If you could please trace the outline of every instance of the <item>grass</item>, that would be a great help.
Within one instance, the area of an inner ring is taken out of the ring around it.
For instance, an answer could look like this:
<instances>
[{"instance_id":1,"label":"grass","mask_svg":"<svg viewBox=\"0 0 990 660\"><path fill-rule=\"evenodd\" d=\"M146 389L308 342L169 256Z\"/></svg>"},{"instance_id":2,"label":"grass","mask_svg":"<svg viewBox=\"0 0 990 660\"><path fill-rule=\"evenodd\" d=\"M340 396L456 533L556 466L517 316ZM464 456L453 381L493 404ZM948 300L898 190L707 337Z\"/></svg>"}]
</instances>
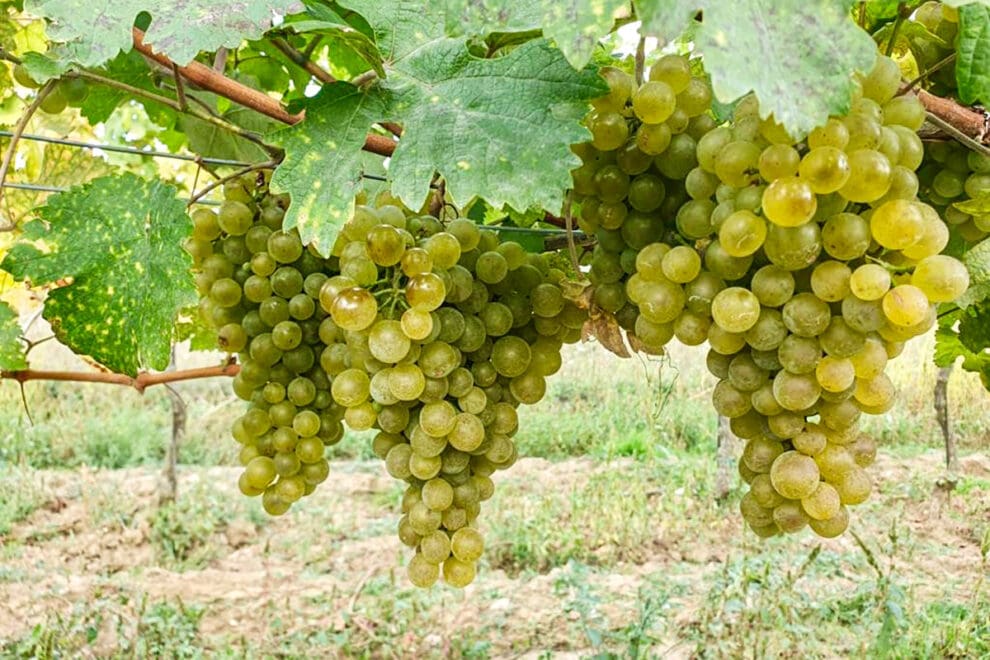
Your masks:
<instances>
[{"instance_id":1,"label":"grass","mask_svg":"<svg viewBox=\"0 0 990 660\"><path fill-rule=\"evenodd\" d=\"M668 359L617 361L592 344L573 347L541 404L522 410L518 442L522 454L535 457L496 477L497 489L482 516L487 545L476 586L466 592L411 589L402 571L409 554L395 540L394 527L402 488L386 478L370 451L368 434L349 434L332 449L332 478L288 515L274 521L236 491L236 472L226 467L237 450L226 429L242 409L223 381L184 384L181 391L189 407L187 436L181 448L179 500L155 509L153 486L170 432L171 406L165 392L55 383L28 383L26 393L34 424L15 414L0 418L0 598L12 599L22 588L41 609L22 615L25 625L0 636L1 657L289 657L323 655L370 657L482 657L560 652L587 657L990 657L990 596L984 583L990 549L990 473L981 460L961 475L950 497L937 490L941 440L929 401L935 370L927 365L929 347L922 342L890 367L903 392L898 411L868 420L864 428L883 443L878 493L856 511L853 530L861 537L821 542L806 534L762 543L743 533L736 511L740 494L734 474L727 502L716 502L715 417L707 400L714 380L705 372L703 351L674 346ZM986 392L971 374L955 373L950 383L951 410L964 455L989 448ZM0 385L0 403L17 411L21 395L11 383ZM74 514L32 513L58 499ZM172 595L206 580L218 580L213 591ZM115 548L126 554L146 550L131 562L112 560ZM66 596L62 578L89 586ZM62 517L77 521L66 533Z\"/></svg>"}]
</instances>

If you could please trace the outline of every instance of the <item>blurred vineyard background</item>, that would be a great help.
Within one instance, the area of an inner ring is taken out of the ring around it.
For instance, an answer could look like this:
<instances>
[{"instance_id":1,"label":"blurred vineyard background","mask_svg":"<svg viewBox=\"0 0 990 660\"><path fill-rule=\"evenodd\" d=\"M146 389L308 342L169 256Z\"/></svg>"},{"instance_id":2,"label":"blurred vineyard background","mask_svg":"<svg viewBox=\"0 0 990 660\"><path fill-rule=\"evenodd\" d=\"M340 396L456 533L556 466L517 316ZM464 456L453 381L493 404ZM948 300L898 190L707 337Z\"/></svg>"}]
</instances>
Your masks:
<instances>
[{"instance_id":1,"label":"blurred vineyard background","mask_svg":"<svg viewBox=\"0 0 990 660\"><path fill-rule=\"evenodd\" d=\"M496 498L486 506L485 534L491 541L476 582L462 594L444 587L421 593L406 583L394 512L402 492L371 454L368 435L350 434L334 449L333 472L326 488L279 520L236 492L236 445L225 432L242 408L223 379L175 385L186 406L186 423L178 454L178 499L159 507L162 464L172 435L173 399L163 387L141 394L124 387L44 382L0 386L0 656L290 657L320 655L395 657L557 657L725 657L760 656L985 657L990 655L990 514L990 397L975 377L957 370L949 380L949 410L959 447L959 470L946 474L943 441L932 403L936 377L930 336L911 343L893 373L903 400L893 412L871 419L866 429L880 444L876 495L855 515L851 535L827 542L805 534L762 542L745 531L737 508L741 487L734 465L742 443L735 441L717 458L717 420L708 402L712 382L700 350L677 346L663 360L617 359L595 344L573 346L545 401L524 411L520 447L527 458L497 480ZM49 368L79 367L54 341L34 348L33 359ZM216 361L216 355L179 355L179 367Z\"/></svg>"}]
</instances>

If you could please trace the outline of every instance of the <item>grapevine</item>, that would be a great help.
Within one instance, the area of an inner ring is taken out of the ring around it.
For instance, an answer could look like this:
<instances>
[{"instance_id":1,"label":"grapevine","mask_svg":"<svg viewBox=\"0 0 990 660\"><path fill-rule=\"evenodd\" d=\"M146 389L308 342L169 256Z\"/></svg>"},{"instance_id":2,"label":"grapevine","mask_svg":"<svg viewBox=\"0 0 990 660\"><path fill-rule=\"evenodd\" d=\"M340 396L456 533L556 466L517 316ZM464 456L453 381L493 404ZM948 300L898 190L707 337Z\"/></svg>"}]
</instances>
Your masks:
<instances>
[{"instance_id":1,"label":"grapevine","mask_svg":"<svg viewBox=\"0 0 990 660\"><path fill-rule=\"evenodd\" d=\"M115 383L138 389L188 378L226 376L247 407L230 428L241 467L238 488L272 515L284 515L334 474L326 452L350 430L374 432L371 448L388 474L406 484L396 523L398 540L412 549L406 572L415 586L471 584L484 553L482 503L493 496L497 475L517 461L518 408L540 402L572 343L593 338L618 354L662 355L671 342L708 347L707 368L717 379L711 405L740 439L741 517L759 538L809 529L822 538L838 537L853 523L849 509L870 497L877 444L861 430L862 417L893 411L897 392L885 369L911 338L936 330L938 365L958 359L990 383L990 145L990 10L979 2L869 3L782 3L770 13L756 3L690 3L661 11L655 0L637 0L605 13L578 6L573 22L546 11L495 1L494 9L418 2L248 0L234 29L212 14L191 25L179 6L152 7L135 0L114 4L115 20L76 23L82 1L1 3L3 25L26 21L48 36L37 40L20 27L0 32L0 103L17 108L0 165L0 228L12 236L2 249L4 279L40 300L57 339L101 368L77 374L33 368L13 308L0 303L0 377L21 383L43 379ZM18 149L84 148L95 171L110 153L130 158L114 176L86 176L86 168L61 173L59 182L24 178L44 171ZM216 367L165 373L173 343L184 340L227 354ZM635 58L605 53L597 38L640 20ZM157 158L175 160L171 183L146 178ZM125 114L141 113L156 129L132 140ZM752 45L772 45L777 52L754 70ZM645 37L658 37L663 48L647 54ZM57 134L68 125L90 140Z\"/></svg>"}]
</instances>

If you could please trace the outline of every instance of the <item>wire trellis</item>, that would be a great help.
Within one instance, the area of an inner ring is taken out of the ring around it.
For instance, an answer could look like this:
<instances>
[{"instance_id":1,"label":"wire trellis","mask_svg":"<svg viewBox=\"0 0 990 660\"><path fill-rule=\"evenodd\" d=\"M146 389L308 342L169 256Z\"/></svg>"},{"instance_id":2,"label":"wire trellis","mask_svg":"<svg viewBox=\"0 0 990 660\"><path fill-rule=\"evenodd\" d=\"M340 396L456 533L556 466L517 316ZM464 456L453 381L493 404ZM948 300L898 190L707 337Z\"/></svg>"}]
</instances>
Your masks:
<instances>
[{"instance_id":1,"label":"wire trellis","mask_svg":"<svg viewBox=\"0 0 990 660\"><path fill-rule=\"evenodd\" d=\"M180 160L188 162L235 167L248 167L253 164L241 161L159 151L153 151L127 146L83 141L35 134L22 133L19 139L73 147L157 158ZM553 236L566 235L567 229L486 225L482 229ZM67 192L70 188L37 183L4 181L0 187L26 191L60 193ZM361 178L381 182L387 182L388 178L382 175L363 173ZM222 202L217 199L199 199L194 203L214 206L219 206ZM0 129L0 138L11 138L15 135L10 131ZM578 239L586 238L582 232L574 231L574 237ZM437 184L430 184L434 189Z\"/></svg>"}]
</instances>

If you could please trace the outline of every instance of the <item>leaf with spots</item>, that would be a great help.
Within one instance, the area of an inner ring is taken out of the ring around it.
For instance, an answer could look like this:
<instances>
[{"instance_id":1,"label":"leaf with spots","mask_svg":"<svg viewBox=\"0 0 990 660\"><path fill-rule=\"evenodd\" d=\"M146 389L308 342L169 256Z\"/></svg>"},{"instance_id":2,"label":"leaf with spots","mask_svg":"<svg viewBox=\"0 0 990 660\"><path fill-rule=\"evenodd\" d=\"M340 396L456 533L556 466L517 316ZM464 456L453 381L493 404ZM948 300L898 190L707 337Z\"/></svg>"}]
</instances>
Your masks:
<instances>
[{"instance_id":1,"label":"leaf with spots","mask_svg":"<svg viewBox=\"0 0 990 660\"><path fill-rule=\"evenodd\" d=\"M629 13L629 4L626 0L466 0L447 0L445 20L449 35L487 35L493 33L543 31L543 35L554 42L574 67L582 67L587 64L600 38L611 30L616 19Z\"/></svg>"},{"instance_id":2,"label":"leaf with spots","mask_svg":"<svg viewBox=\"0 0 990 660\"><path fill-rule=\"evenodd\" d=\"M363 167L362 146L371 123L388 118L388 96L376 88L364 93L349 83L339 82L324 86L318 95L305 103L306 120L298 125L285 128L269 134L269 140L285 149L286 156L273 175L271 185L272 191L289 193L292 200L284 220L284 228L297 227L304 242L313 243L322 253L328 253L340 226L350 217L355 193L360 189Z\"/></svg>"},{"instance_id":3,"label":"leaf with spots","mask_svg":"<svg viewBox=\"0 0 990 660\"><path fill-rule=\"evenodd\" d=\"M670 42L684 32L703 3L703 0L635 0L637 16L642 22L641 32L645 35L656 37L666 42Z\"/></svg>"},{"instance_id":4,"label":"leaf with spots","mask_svg":"<svg viewBox=\"0 0 990 660\"><path fill-rule=\"evenodd\" d=\"M842 114L850 109L855 82L852 75L855 71L868 71L875 61L876 47L870 36L856 25L849 16L849 0L735 0L729 3L704 0L704 14L696 42L712 80L713 91L719 100L728 103L754 90L759 100L761 114L765 117L771 114L795 137L802 137L815 127L824 124L830 114Z\"/></svg>"},{"instance_id":5,"label":"leaf with spots","mask_svg":"<svg viewBox=\"0 0 990 660\"><path fill-rule=\"evenodd\" d=\"M505 205L523 209L536 206L552 210L561 209L565 190L570 186L570 170L580 164L569 145L588 139L588 131L580 124L589 100L607 91L603 82L592 69L576 71L544 40L524 43L499 59L481 60L470 55L461 41L443 39L427 44L395 64L383 86L393 92L395 117L406 128L390 164L389 174L395 193L415 209L427 198L429 183L435 171L445 177L448 192L456 204L464 205L477 195L497 207Z\"/></svg>"},{"instance_id":6,"label":"leaf with spots","mask_svg":"<svg viewBox=\"0 0 990 660\"><path fill-rule=\"evenodd\" d=\"M411 11L420 3L404 0L393 3L348 0L345 5L358 11L369 21L384 59L387 77L363 89L342 82L324 86L319 95L306 103L306 121L269 135L287 154L273 176L272 188L292 195L285 226L298 227L304 240L315 241L324 252L332 245L339 227L350 215L363 167L360 152L367 131L374 122L391 121L403 124L403 134L387 168L392 189L410 208L419 208L429 193L429 185L435 173L442 174L453 202L462 205L479 196L498 207L559 209L570 182L570 170L580 164L569 145L586 140L589 134L581 124L590 100L606 92L605 82L591 69L575 71L558 51L543 40L524 43L496 60L472 57L463 40L447 39L429 15L429 10Z\"/></svg>"},{"instance_id":7,"label":"leaf with spots","mask_svg":"<svg viewBox=\"0 0 990 660\"><path fill-rule=\"evenodd\" d=\"M212 51L222 47L238 47L243 40L257 38L272 25L273 16L301 11L304 5L298 0L174 0L167 2L152 3L140 0L29 0L24 8L31 14L49 19L48 34L53 41L65 43L71 59L85 66L97 66L116 56L118 52L131 50L132 27L139 14L146 12L151 15L151 23L146 34L146 42L180 64L187 64L202 50Z\"/></svg>"},{"instance_id":8,"label":"leaf with spots","mask_svg":"<svg viewBox=\"0 0 990 660\"><path fill-rule=\"evenodd\" d=\"M46 205L37 209L40 218L24 225L21 238L10 250L0 267L34 285L54 285L45 302L44 317L50 322L59 340L78 354L86 355L114 371L135 375L141 368L164 369L168 365L177 309L196 300L190 272L191 261L180 245L192 227L174 187L126 173L111 177L104 177L49 198Z\"/></svg>"},{"instance_id":9,"label":"leaf with spots","mask_svg":"<svg viewBox=\"0 0 990 660\"><path fill-rule=\"evenodd\" d=\"M4 302L0 302L0 370L18 370L27 368L25 356L25 347L21 340L22 330L18 322L18 317L15 311Z\"/></svg>"}]
</instances>

